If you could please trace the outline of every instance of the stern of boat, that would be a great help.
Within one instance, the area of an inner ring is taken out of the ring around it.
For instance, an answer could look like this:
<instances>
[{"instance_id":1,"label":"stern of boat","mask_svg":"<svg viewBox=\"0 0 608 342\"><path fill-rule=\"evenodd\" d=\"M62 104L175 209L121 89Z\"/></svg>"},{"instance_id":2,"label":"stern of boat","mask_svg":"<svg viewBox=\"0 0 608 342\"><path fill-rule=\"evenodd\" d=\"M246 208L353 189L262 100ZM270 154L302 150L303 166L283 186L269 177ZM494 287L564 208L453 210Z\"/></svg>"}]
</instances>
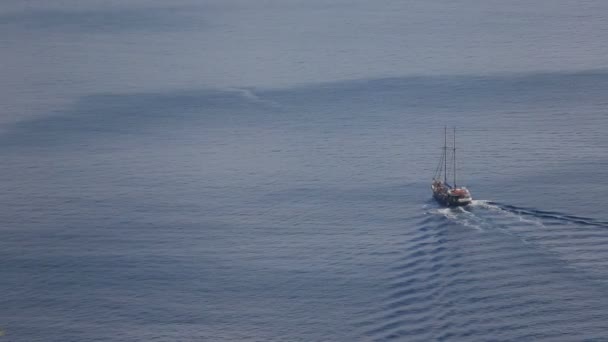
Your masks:
<instances>
[{"instance_id":1,"label":"stern of boat","mask_svg":"<svg viewBox=\"0 0 608 342\"><path fill-rule=\"evenodd\" d=\"M470 204L472 201L472 197L468 189L464 187L458 187L460 188L455 188L450 190L449 193L451 200L450 202L454 205L458 206L462 206Z\"/></svg>"}]
</instances>

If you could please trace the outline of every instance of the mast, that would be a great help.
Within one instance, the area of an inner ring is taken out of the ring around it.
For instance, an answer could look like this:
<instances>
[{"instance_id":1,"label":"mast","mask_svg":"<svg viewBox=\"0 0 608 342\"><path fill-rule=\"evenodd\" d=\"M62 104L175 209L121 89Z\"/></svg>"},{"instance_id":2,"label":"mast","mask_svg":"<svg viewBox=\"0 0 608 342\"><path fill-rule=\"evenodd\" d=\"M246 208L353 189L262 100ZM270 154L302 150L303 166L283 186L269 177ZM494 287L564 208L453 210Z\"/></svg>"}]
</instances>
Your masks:
<instances>
[{"instance_id":1,"label":"mast","mask_svg":"<svg viewBox=\"0 0 608 342\"><path fill-rule=\"evenodd\" d=\"M454 138L453 149L453 166L454 184L454 188L456 188L456 130L454 126L454 135L453 140Z\"/></svg>"},{"instance_id":2,"label":"mast","mask_svg":"<svg viewBox=\"0 0 608 342\"><path fill-rule=\"evenodd\" d=\"M444 184L447 184L447 126L445 126L444 129Z\"/></svg>"}]
</instances>

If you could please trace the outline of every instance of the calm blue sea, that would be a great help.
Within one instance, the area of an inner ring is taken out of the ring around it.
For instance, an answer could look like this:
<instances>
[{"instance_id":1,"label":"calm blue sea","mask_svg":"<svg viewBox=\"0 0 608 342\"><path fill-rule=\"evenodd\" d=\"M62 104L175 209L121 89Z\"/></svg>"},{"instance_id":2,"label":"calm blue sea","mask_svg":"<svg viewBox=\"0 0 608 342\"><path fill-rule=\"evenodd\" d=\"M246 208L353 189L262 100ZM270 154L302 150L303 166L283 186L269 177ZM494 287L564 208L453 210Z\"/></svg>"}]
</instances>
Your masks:
<instances>
[{"instance_id":1,"label":"calm blue sea","mask_svg":"<svg viewBox=\"0 0 608 342\"><path fill-rule=\"evenodd\" d=\"M608 341L608 48L608 3L601 1L392 1L137 1L6 1L0 4L0 284L0 342L171 341ZM443 209L431 199L430 180L440 157L445 126L457 127L459 183L470 188L475 202L466 208Z\"/></svg>"}]
</instances>

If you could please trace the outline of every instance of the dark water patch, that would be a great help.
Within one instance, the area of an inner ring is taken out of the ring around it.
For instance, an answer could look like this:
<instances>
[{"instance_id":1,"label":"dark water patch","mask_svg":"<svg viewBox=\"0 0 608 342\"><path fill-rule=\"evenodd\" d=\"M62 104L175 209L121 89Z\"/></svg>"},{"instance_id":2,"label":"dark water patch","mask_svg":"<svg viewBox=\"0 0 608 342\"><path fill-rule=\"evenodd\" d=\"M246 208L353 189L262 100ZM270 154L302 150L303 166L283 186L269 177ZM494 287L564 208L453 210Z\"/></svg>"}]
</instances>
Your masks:
<instances>
[{"instance_id":1,"label":"dark water patch","mask_svg":"<svg viewBox=\"0 0 608 342\"><path fill-rule=\"evenodd\" d=\"M608 85L608 74L605 69L571 73L565 72L518 74L487 75L437 76L416 76L346 81L301 87L288 91L272 91L264 93L275 101L291 105L301 106L308 99L315 99L314 106L332 104L331 108L356 106L379 107L381 102L384 110L388 108L417 109L425 112L424 120L434 119L428 115L427 111L440 109L456 111L483 107L494 106L517 108L531 103L530 99L534 98L534 105L550 104L554 106L560 103L572 104L587 101L594 103L603 103L603 91ZM372 116L385 116L376 110L368 114ZM519 116L527 113L513 112L511 116Z\"/></svg>"},{"instance_id":2,"label":"dark water patch","mask_svg":"<svg viewBox=\"0 0 608 342\"><path fill-rule=\"evenodd\" d=\"M163 93L123 94L104 94L88 96L81 99L71 108L45 117L20 122L9 128L8 132L0 136L0 142L4 147L35 146L43 146L67 144L94 145L104 138L114 138L121 137L125 139L132 135L148 135L152 137L162 137L164 133L190 125L194 123L207 129L220 126L242 124L248 120L248 116L258 114L255 120L260 121L259 113L268 113L269 107L249 99L238 92L232 91L202 90L200 91L182 91Z\"/></svg>"},{"instance_id":3,"label":"dark water patch","mask_svg":"<svg viewBox=\"0 0 608 342\"><path fill-rule=\"evenodd\" d=\"M488 106L500 107L500 113L490 110L509 132L522 127L512 125L520 114L527 117L526 111L516 115L503 114L509 107L529 104L527 97L534 96L536 106L542 106L545 101L570 105L581 102L595 103L604 97L601 89L608 88L608 74L604 70L587 72L481 76L426 76L346 81L280 89L257 89L245 88L223 89L201 89L127 94L94 94L79 99L72 108L52 113L48 117L22 122L10 128L1 141L4 146L28 143L50 144L63 141L77 132L86 133L89 139L111 134L127 134L154 126L168 130L172 127L196 124L202 127L227 126L238 128L262 125L288 131L292 129L318 134L326 138L338 135L346 130L351 134L361 134L363 138L374 134L373 130L389 124L405 133L415 128L431 134L431 127L440 120L444 124L445 110L451 114L458 113L459 120L469 131L484 134L489 128L478 125L481 119L477 114ZM533 117L533 121L544 121L552 112L540 112ZM404 152L408 143L415 143L402 132ZM335 112L345 114L344 120L336 120ZM356 164L357 156L366 160L370 157L351 155L352 162ZM274 152L284 154L286 149L276 147ZM582 90L573 95L569 87ZM403 185L399 189L408 193L408 185ZM357 123L356 133L351 125L354 119ZM378 193L369 195L386 198ZM464 135L465 143L471 144ZM153 134L161 134L157 129Z\"/></svg>"}]
</instances>

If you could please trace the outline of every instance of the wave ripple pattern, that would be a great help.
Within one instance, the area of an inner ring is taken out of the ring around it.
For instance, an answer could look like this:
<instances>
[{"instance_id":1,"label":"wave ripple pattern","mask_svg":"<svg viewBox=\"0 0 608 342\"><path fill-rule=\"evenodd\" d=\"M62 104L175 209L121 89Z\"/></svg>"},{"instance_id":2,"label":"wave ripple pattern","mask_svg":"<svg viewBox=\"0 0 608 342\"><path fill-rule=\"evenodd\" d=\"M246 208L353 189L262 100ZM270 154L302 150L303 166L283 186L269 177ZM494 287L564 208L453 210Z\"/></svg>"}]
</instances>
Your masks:
<instances>
[{"instance_id":1,"label":"wave ripple pattern","mask_svg":"<svg viewBox=\"0 0 608 342\"><path fill-rule=\"evenodd\" d=\"M461 208L434 208L433 204L426 205L425 213L416 218L418 230L404 241L402 255L393 262L388 280L388 295L383 301L382 308L360 323L365 335L375 341L401 340L438 341L452 340L483 341L490 337L499 340L602 340L606 332L602 322L608 318L604 293L608 288L608 250L604 249L608 241L608 223L592 219L477 200L472 205Z\"/></svg>"}]
</instances>

